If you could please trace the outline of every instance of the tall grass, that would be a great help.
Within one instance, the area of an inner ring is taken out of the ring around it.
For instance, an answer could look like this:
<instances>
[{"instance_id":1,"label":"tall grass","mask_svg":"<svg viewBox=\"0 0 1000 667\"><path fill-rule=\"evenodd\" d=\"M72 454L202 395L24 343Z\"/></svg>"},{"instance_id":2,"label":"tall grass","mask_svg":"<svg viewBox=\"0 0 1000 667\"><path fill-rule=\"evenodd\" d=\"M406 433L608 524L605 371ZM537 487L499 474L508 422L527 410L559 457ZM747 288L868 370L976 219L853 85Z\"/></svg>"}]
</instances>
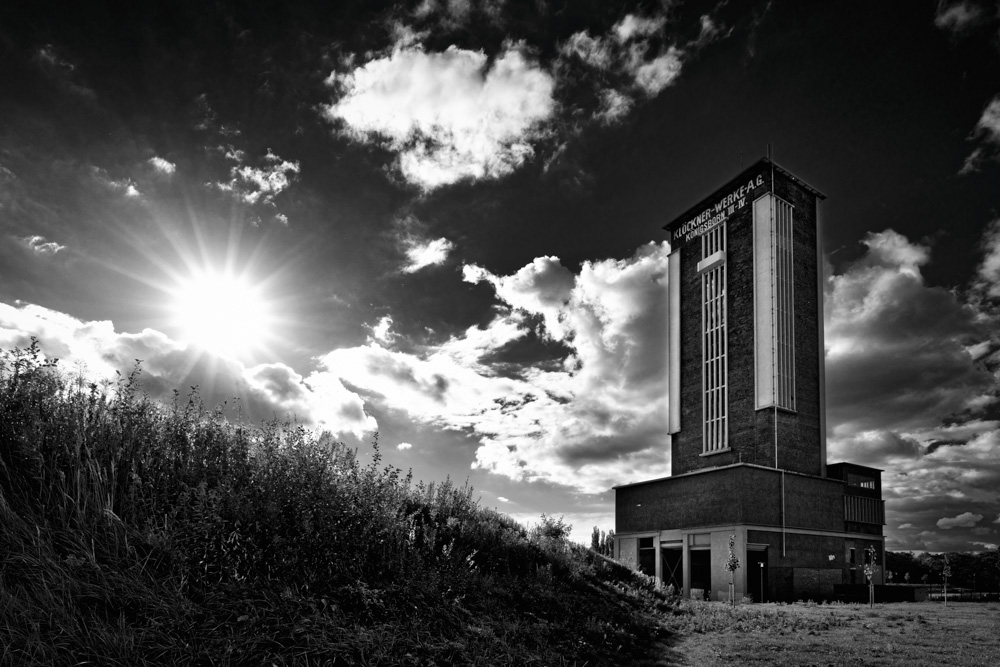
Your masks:
<instances>
[{"instance_id":1,"label":"tall grass","mask_svg":"<svg viewBox=\"0 0 1000 667\"><path fill-rule=\"evenodd\" d=\"M0 664L193 664L610 664L639 656L662 633L656 610L670 606L646 579L566 542L567 526L548 517L532 532L502 514L478 506L468 485L414 483L408 474L381 462L376 439L371 463L363 466L354 450L292 422L275 420L250 427L222 408L205 409L195 388L164 406L141 391L139 364L115 383L99 385L61 373L34 342L0 355Z\"/></svg>"}]
</instances>

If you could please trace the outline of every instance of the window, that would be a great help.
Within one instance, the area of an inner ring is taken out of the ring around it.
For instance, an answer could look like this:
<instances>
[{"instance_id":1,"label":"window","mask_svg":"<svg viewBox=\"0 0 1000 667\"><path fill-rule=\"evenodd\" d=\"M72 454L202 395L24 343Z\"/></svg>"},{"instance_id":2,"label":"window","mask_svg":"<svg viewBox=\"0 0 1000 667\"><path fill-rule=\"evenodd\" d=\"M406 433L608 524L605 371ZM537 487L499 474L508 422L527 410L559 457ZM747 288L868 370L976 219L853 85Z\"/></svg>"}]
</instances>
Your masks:
<instances>
[{"instance_id":1,"label":"window","mask_svg":"<svg viewBox=\"0 0 1000 667\"><path fill-rule=\"evenodd\" d=\"M788 203L768 193L754 202L755 323L755 358L757 409L774 406L791 410L795 409L794 363L794 286L792 222L793 207Z\"/></svg>"},{"instance_id":2,"label":"window","mask_svg":"<svg viewBox=\"0 0 1000 667\"><path fill-rule=\"evenodd\" d=\"M655 576L655 550L653 537L638 538L638 562L639 570L649 576Z\"/></svg>"},{"instance_id":3,"label":"window","mask_svg":"<svg viewBox=\"0 0 1000 667\"><path fill-rule=\"evenodd\" d=\"M689 545L692 547L710 547L711 543L711 533L702 533L700 534L691 534L689 537Z\"/></svg>"},{"instance_id":4,"label":"window","mask_svg":"<svg viewBox=\"0 0 1000 667\"><path fill-rule=\"evenodd\" d=\"M851 564L852 565L856 563L856 551L853 547L849 549L849 564Z\"/></svg>"},{"instance_id":5,"label":"window","mask_svg":"<svg viewBox=\"0 0 1000 667\"><path fill-rule=\"evenodd\" d=\"M874 490L876 489L875 479L871 477L853 473L848 473L847 478L848 485L851 486L867 489Z\"/></svg>"},{"instance_id":6,"label":"window","mask_svg":"<svg viewBox=\"0 0 1000 667\"><path fill-rule=\"evenodd\" d=\"M728 448L727 410L728 402L727 369L726 226L724 222L702 236L702 260L698 266L702 284L703 382L703 420L704 428L703 453L714 453Z\"/></svg>"}]
</instances>

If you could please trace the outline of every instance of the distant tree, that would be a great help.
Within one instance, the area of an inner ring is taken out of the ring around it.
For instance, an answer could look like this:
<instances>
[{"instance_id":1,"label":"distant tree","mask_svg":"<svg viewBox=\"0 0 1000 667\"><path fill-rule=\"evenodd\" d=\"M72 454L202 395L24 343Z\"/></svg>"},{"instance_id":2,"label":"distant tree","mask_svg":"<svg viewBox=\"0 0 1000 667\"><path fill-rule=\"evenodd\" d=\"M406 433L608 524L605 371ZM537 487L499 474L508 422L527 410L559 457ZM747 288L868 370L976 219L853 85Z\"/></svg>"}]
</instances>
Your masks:
<instances>
[{"instance_id":1,"label":"distant tree","mask_svg":"<svg viewBox=\"0 0 1000 667\"><path fill-rule=\"evenodd\" d=\"M569 535L572 529L572 525L566 524L562 516L556 519L543 513L541 516L541 522L534 529L534 533L539 537L547 538L555 540L565 540Z\"/></svg>"},{"instance_id":2,"label":"distant tree","mask_svg":"<svg viewBox=\"0 0 1000 667\"><path fill-rule=\"evenodd\" d=\"M615 552L614 548L615 538L615 533L614 529L610 529L607 534L604 545L605 555L608 555L610 557L614 557Z\"/></svg>"},{"instance_id":3,"label":"distant tree","mask_svg":"<svg viewBox=\"0 0 1000 667\"><path fill-rule=\"evenodd\" d=\"M948 556L945 554L942 571L944 598L944 605L947 606L947 586L949 577L952 575L952 572Z\"/></svg>"},{"instance_id":4,"label":"distant tree","mask_svg":"<svg viewBox=\"0 0 1000 667\"><path fill-rule=\"evenodd\" d=\"M601 549L601 533L600 529L596 526L593 527L591 542L591 547L594 551L599 553Z\"/></svg>"}]
</instances>

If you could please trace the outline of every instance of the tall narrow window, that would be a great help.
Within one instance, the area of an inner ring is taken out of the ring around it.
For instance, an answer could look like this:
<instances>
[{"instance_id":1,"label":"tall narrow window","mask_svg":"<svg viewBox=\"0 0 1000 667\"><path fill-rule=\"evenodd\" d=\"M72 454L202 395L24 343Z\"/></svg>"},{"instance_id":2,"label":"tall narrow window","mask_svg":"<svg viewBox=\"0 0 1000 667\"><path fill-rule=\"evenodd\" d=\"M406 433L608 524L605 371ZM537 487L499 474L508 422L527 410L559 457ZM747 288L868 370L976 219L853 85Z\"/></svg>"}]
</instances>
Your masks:
<instances>
[{"instance_id":1,"label":"tall narrow window","mask_svg":"<svg viewBox=\"0 0 1000 667\"><path fill-rule=\"evenodd\" d=\"M755 314L755 347L756 405L757 409L775 406L791 410L795 409L793 249L792 236L792 205L768 193L754 202Z\"/></svg>"},{"instance_id":2,"label":"tall narrow window","mask_svg":"<svg viewBox=\"0 0 1000 667\"><path fill-rule=\"evenodd\" d=\"M704 429L703 452L707 454L728 449L727 331L726 268L726 224L722 223L702 236L702 260L698 266L702 284L703 356L703 419Z\"/></svg>"}]
</instances>

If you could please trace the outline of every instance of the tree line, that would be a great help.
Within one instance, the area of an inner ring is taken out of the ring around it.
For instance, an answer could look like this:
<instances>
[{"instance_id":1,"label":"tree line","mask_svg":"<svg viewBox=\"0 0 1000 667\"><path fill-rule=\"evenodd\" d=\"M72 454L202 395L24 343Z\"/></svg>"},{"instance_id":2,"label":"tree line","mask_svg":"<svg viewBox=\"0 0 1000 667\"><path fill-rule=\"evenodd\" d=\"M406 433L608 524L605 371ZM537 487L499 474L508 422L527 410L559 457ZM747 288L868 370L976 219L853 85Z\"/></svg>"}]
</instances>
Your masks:
<instances>
[{"instance_id":1,"label":"tree line","mask_svg":"<svg viewBox=\"0 0 1000 667\"><path fill-rule=\"evenodd\" d=\"M951 571L947 578L949 588L957 587L986 592L1000 592L1000 549L978 552L924 553L915 554L910 552L886 552L886 582L896 584L904 583L938 585L944 583L946 568Z\"/></svg>"}]
</instances>

